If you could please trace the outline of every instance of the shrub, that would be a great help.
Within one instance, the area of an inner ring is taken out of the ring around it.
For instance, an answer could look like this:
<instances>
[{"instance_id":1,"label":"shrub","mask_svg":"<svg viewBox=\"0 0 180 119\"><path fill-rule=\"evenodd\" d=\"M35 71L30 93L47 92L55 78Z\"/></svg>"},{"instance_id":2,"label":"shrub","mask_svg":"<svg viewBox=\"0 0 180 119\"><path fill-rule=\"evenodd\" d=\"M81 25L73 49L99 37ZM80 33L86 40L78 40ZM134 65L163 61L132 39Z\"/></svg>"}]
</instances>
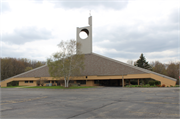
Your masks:
<instances>
[{"instance_id":1,"label":"shrub","mask_svg":"<svg viewBox=\"0 0 180 119\"><path fill-rule=\"evenodd\" d=\"M8 83L7 82L7 86L19 86L19 81L13 81Z\"/></svg>"},{"instance_id":2,"label":"shrub","mask_svg":"<svg viewBox=\"0 0 180 119\"><path fill-rule=\"evenodd\" d=\"M168 85L167 87L169 87Z\"/></svg>"},{"instance_id":3,"label":"shrub","mask_svg":"<svg viewBox=\"0 0 180 119\"><path fill-rule=\"evenodd\" d=\"M154 86L155 82L153 81L149 81L149 85L152 86Z\"/></svg>"},{"instance_id":4,"label":"shrub","mask_svg":"<svg viewBox=\"0 0 180 119\"><path fill-rule=\"evenodd\" d=\"M129 82L133 85L137 85L137 81L133 81L133 80Z\"/></svg>"},{"instance_id":5,"label":"shrub","mask_svg":"<svg viewBox=\"0 0 180 119\"><path fill-rule=\"evenodd\" d=\"M173 87L171 84L170 87Z\"/></svg>"},{"instance_id":6,"label":"shrub","mask_svg":"<svg viewBox=\"0 0 180 119\"><path fill-rule=\"evenodd\" d=\"M154 81L155 85L160 85L160 81Z\"/></svg>"},{"instance_id":7,"label":"shrub","mask_svg":"<svg viewBox=\"0 0 180 119\"><path fill-rule=\"evenodd\" d=\"M131 87L131 85L126 85L126 87Z\"/></svg>"},{"instance_id":8,"label":"shrub","mask_svg":"<svg viewBox=\"0 0 180 119\"><path fill-rule=\"evenodd\" d=\"M147 86L151 86L148 84L144 85Z\"/></svg>"},{"instance_id":9,"label":"shrub","mask_svg":"<svg viewBox=\"0 0 180 119\"><path fill-rule=\"evenodd\" d=\"M162 87L165 87L165 84L163 84Z\"/></svg>"},{"instance_id":10,"label":"shrub","mask_svg":"<svg viewBox=\"0 0 180 119\"><path fill-rule=\"evenodd\" d=\"M157 87L161 87L161 85L156 85Z\"/></svg>"}]
</instances>

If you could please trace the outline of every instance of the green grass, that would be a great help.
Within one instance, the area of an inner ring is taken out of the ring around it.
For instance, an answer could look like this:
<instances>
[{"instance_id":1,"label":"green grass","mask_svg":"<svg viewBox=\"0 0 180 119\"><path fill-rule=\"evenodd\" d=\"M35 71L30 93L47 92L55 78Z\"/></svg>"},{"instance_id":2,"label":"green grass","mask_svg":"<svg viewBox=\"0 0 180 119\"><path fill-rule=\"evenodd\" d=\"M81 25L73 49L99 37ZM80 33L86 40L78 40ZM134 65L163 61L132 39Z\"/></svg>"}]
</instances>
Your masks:
<instances>
[{"instance_id":1,"label":"green grass","mask_svg":"<svg viewBox=\"0 0 180 119\"><path fill-rule=\"evenodd\" d=\"M22 86L8 86L6 87L0 87L3 88L13 88L20 87L24 87Z\"/></svg>"},{"instance_id":2,"label":"green grass","mask_svg":"<svg viewBox=\"0 0 180 119\"><path fill-rule=\"evenodd\" d=\"M72 86L67 88L60 86L34 86L30 87L22 86L9 86L7 87L1 87L4 88L18 88L16 87L25 88L35 88L48 89L75 89L88 88L94 88L98 86Z\"/></svg>"},{"instance_id":3,"label":"green grass","mask_svg":"<svg viewBox=\"0 0 180 119\"><path fill-rule=\"evenodd\" d=\"M32 87L25 87L28 88L38 88L51 89L74 89L87 88L94 88L94 86L73 86L66 88L62 86L36 86Z\"/></svg>"},{"instance_id":4,"label":"green grass","mask_svg":"<svg viewBox=\"0 0 180 119\"><path fill-rule=\"evenodd\" d=\"M124 87L148 87L146 88L153 87L159 87L155 85L153 86L151 86L148 84L144 85L138 85L140 86L136 85L128 85ZM175 85L177 86L169 86L172 87L180 87L179 85ZM168 85L167 87L169 87Z\"/></svg>"},{"instance_id":5,"label":"green grass","mask_svg":"<svg viewBox=\"0 0 180 119\"><path fill-rule=\"evenodd\" d=\"M148 87L146 88L151 87L158 87L154 85L155 86L151 86L148 84L146 85L128 85L124 87Z\"/></svg>"}]
</instances>

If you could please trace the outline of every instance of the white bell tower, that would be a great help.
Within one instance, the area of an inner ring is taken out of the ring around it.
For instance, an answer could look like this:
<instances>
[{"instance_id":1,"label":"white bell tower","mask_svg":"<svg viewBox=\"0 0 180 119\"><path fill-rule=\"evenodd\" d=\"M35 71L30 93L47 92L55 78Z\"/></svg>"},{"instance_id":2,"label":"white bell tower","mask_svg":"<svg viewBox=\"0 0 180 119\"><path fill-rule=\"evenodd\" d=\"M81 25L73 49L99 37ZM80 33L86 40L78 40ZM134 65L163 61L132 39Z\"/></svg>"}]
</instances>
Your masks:
<instances>
[{"instance_id":1,"label":"white bell tower","mask_svg":"<svg viewBox=\"0 0 180 119\"><path fill-rule=\"evenodd\" d=\"M76 50L77 55L79 53L83 54L87 54L92 53L92 16L90 16L88 20L89 24L89 26L83 27L77 27L77 31L76 38L77 42L81 44L81 48L77 51ZM81 32L85 32L87 34L87 38L83 39L79 36Z\"/></svg>"}]
</instances>

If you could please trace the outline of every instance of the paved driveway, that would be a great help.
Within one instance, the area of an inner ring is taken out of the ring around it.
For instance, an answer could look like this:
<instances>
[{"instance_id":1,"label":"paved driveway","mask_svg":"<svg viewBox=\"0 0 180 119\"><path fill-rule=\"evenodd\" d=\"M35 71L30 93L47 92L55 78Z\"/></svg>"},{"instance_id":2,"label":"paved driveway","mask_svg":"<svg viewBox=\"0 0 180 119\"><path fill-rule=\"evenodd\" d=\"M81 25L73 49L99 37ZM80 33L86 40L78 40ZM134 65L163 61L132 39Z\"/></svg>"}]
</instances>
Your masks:
<instances>
[{"instance_id":1,"label":"paved driveway","mask_svg":"<svg viewBox=\"0 0 180 119\"><path fill-rule=\"evenodd\" d=\"M102 88L78 89L65 89L67 90L59 89L35 89L1 88L1 118L51 118L49 119L56 118L180 118L179 112L179 108L180 104L179 99L179 95L180 91L179 88L130 88L108 87L100 87Z\"/></svg>"}]
</instances>

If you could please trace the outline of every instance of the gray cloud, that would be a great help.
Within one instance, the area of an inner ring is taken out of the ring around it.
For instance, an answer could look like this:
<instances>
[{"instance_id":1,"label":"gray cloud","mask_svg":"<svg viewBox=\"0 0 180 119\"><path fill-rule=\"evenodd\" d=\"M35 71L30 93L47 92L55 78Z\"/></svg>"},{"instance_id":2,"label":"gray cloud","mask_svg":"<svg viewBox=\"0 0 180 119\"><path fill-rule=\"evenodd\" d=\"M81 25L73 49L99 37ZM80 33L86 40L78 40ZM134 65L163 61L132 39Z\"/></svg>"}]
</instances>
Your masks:
<instances>
[{"instance_id":1,"label":"gray cloud","mask_svg":"<svg viewBox=\"0 0 180 119\"><path fill-rule=\"evenodd\" d=\"M40 4L42 4L44 0L30 0L28 1L34 2Z\"/></svg>"},{"instance_id":2,"label":"gray cloud","mask_svg":"<svg viewBox=\"0 0 180 119\"><path fill-rule=\"evenodd\" d=\"M1 11L2 9L2 13L6 12L11 11L11 9L8 3L9 2L1 2L2 7Z\"/></svg>"},{"instance_id":3,"label":"gray cloud","mask_svg":"<svg viewBox=\"0 0 180 119\"><path fill-rule=\"evenodd\" d=\"M27 42L31 42L37 40L46 40L54 37L52 35L51 33L52 32L45 29L38 29L35 27L25 27L27 28L16 29L15 28L14 33L10 34L6 34L8 33L2 35L2 41L15 44L23 44Z\"/></svg>"},{"instance_id":4,"label":"gray cloud","mask_svg":"<svg viewBox=\"0 0 180 119\"><path fill-rule=\"evenodd\" d=\"M119 51L138 52L148 52L163 51L167 49L173 49L174 47L178 47L178 30L176 25L173 26L172 24L161 26L162 25L153 24L153 25L148 27L146 30L142 31L138 31L138 26L133 26L133 28L128 27L124 26L119 26L118 28L114 28L114 29L110 31L105 30L106 28L93 29L95 33L96 31L98 35L94 36L94 40L93 38L94 45L110 49L115 49ZM109 42L101 42L104 40L109 40ZM100 32L103 31L99 29L103 29L104 31L105 32Z\"/></svg>"},{"instance_id":5,"label":"gray cloud","mask_svg":"<svg viewBox=\"0 0 180 119\"><path fill-rule=\"evenodd\" d=\"M98 47L105 48L108 50L114 49L118 51L119 52L111 52L107 51L102 54L108 57L115 58L120 57L118 58L133 59L138 59L141 53L161 52L167 50L179 49L178 48L178 28L176 23L175 22L171 23L172 22L162 23L150 23L144 24L143 22L139 22L134 26L133 27L129 26L121 25L123 26L118 26L114 28L110 31L103 27L95 29L93 30L96 34L93 39L93 45ZM152 59L157 58L164 58L168 56L164 55L154 55L151 57L147 57ZM144 30L138 30L139 25L140 26L144 26ZM173 54L169 57L178 57L176 56ZM109 42L102 42L106 40L109 40Z\"/></svg>"},{"instance_id":6,"label":"gray cloud","mask_svg":"<svg viewBox=\"0 0 180 119\"><path fill-rule=\"evenodd\" d=\"M179 14L180 14L179 12L178 14L178 9L179 8L175 9L169 14L169 20L174 23L176 23L180 22L180 18L179 18L178 20L178 16L180 17L180 16Z\"/></svg>"},{"instance_id":7,"label":"gray cloud","mask_svg":"<svg viewBox=\"0 0 180 119\"><path fill-rule=\"evenodd\" d=\"M6 57L21 58L27 58L33 60L46 61L46 58L45 58L43 53L39 52L38 54L37 49L33 48L35 47L29 48L27 48L23 50L20 50L22 46L23 45L19 45L17 49L17 47L13 48L15 47L7 47L6 45L2 45L2 56L0 57Z\"/></svg>"},{"instance_id":8,"label":"gray cloud","mask_svg":"<svg viewBox=\"0 0 180 119\"><path fill-rule=\"evenodd\" d=\"M122 9L126 7L128 3L128 0L125 2L126 1L113 0L115 1L111 0L94 0L96 1L89 0L85 0L79 1L75 0L71 1L73 0L63 0L59 2L54 2L56 8L63 7L68 9L71 8L69 9L76 8L85 8L91 10L95 8L96 7L106 7L106 9L110 8L111 9Z\"/></svg>"}]
</instances>

